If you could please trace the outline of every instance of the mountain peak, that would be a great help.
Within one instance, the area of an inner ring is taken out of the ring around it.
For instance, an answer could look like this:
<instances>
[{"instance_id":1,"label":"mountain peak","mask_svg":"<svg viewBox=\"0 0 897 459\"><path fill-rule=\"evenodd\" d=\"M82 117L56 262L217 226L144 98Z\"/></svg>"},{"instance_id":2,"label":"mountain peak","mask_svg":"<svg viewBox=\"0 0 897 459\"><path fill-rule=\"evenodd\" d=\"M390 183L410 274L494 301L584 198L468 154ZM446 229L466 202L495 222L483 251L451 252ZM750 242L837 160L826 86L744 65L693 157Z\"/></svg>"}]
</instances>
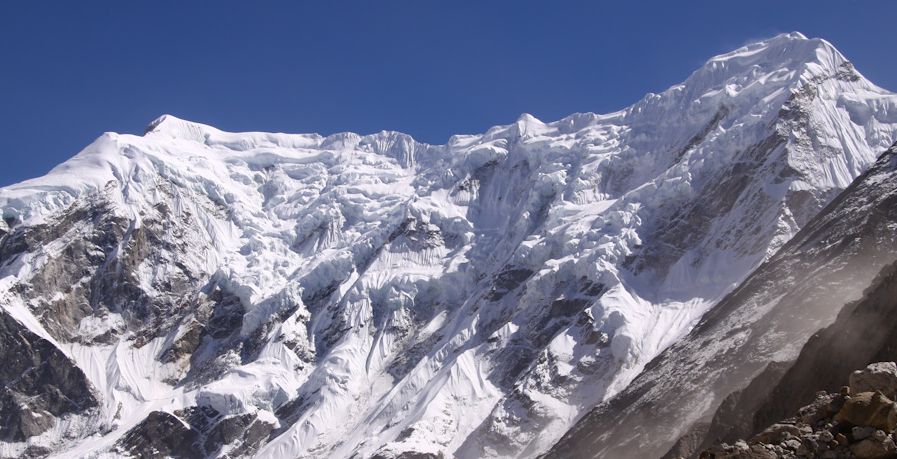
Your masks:
<instances>
[{"instance_id":1,"label":"mountain peak","mask_svg":"<svg viewBox=\"0 0 897 459\"><path fill-rule=\"evenodd\" d=\"M818 38L809 38L799 32L788 32L747 44L732 51L715 56L709 59L707 63L720 62L733 60L740 61L749 61L756 64L761 61L783 63L795 61L802 61L807 62L819 60L827 55L833 55L843 60L847 60L829 42Z\"/></svg>"},{"instance_id":2,"label":"mountain peak","mask_svg":"<svg viewBox=\"0 0 897 459\"><path fill-rule=\"evenodd\" d=\"M802 40L806 40L809 38L802 33L798 31L789 32L780 34L775 38L781 37L785 39Z\"/></svg>"},{"instance_id":3,"label":"mountain peak","mask_svg":"<svg viewBox=\"0 0 897 459\"><path fill-rule=\"evenodd\" d=\"M838 50L827 41L817 38L809 38L798 32L789 32L748 44L729 52L712 57L683 83L673 87L688 88L694 93L701 93L733 87L746 87L756 82L771 88L777 86L793 86L839 74L849 62Z\"/></svg>"},{"instance_id":4,"label":"mountain peak","mask_svg":"<svg viewBox=\"0 0 897 459\"><path fill-rule=\"evenodd\" d=\"M175 116L168 114L163 114L148 124L144 132L144 136L151 134L162 134L181 139L200 141L204 141L208 133L213 132L219 132L216 128L206 125L181 119Z\"/></svg>"}]
</instances>

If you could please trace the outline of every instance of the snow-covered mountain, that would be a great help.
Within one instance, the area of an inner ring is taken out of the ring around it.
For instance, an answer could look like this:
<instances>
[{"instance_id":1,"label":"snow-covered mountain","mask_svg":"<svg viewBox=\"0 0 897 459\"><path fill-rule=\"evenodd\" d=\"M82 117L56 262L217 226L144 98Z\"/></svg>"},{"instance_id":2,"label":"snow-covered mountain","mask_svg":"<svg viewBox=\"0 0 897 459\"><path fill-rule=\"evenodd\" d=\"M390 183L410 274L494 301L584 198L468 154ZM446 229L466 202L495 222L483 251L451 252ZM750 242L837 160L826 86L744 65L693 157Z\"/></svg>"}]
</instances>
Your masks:
<instances>
[{"instance_id":1,"label":"snow-covered mountain","mask_svg":"<svg viewBox=\"0 0 897 459\"><path fill-rule=\"evenodd\" d=\"M829 43L792 32L712 58L684 82L608 115L578 114L547 124L528 115L480 135L453 136L445 146L426 145L400 133L313 135L230 133L164 115L141 136L108 133L47 175L0 190L0 349L18 358L0 376L6 389L0 402L0 454L6 457L136 455L299 457L399 457L405 453L468 457L531 457L546 451L581 415L625 389L651 359L691 330L701 316L778 250L897 139L897 96L868 83Z\"/></svg>"}]
</instances>

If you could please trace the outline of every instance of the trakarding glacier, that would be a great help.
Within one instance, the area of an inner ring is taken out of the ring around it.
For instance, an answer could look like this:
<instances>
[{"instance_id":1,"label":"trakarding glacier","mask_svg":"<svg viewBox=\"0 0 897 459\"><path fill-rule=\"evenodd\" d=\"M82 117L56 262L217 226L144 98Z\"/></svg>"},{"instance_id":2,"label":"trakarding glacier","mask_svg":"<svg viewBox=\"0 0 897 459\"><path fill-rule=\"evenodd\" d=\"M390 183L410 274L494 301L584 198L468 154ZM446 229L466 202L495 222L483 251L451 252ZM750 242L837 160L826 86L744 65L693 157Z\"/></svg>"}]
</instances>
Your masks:
<instances>
[{"instance_id":1,"label":"trakarding glacier","mask_svg":"<svg viewBox=\"0 0 897 459\"><path fill-rule=\"evenodd\" d=\"M309 135L226 132L166 115L151 123L143 136L108 133L43 177L0 189L0 345L18 357L0 373L5 390L0 399L0 456L30 456L355 457L532 457L548 450L586 411L623 390L650 360L690 330L700 316L780 248L897 139L897 97L869 82L829 43L791 32L712 58L683 82L613 114L576 114L548 124L528 115L479 135L455 135L444 145L426 145L400 133Z\"/></svg>"}]
</instances>

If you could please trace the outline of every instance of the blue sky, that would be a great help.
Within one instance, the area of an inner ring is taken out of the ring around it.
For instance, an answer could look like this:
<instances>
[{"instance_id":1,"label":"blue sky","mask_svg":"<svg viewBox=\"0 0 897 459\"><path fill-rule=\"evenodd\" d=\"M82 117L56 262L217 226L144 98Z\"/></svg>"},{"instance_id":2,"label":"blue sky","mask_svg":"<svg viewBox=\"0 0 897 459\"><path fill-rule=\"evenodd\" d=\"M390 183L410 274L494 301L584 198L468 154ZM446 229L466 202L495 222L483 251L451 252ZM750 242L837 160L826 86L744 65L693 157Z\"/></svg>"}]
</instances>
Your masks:
<instances>
[{"instance_id":1,"label":"blue sky","mask_svg":"<svg viewBox=\"0 0 897 459\"><path fill-rule=\"evenodd\" d=\"M164 112L230 130L332 133L342 131L369 133L385 129L402 131L429 143L444 143L451 134L482 132L492 125L511 123L524 111L548 122L577 111L610 112L634 103L647 92L658 92L680 81L712 55L728 51L753 40L793 30L832 41L873 83L897 91L897 28L897 0L623 2L585 1L247 1L200 2L155 0L143 2L0 1L0 186L40 175L77 152L104 131L139 133L153 119Z\"/></svg>"}]
</instances>

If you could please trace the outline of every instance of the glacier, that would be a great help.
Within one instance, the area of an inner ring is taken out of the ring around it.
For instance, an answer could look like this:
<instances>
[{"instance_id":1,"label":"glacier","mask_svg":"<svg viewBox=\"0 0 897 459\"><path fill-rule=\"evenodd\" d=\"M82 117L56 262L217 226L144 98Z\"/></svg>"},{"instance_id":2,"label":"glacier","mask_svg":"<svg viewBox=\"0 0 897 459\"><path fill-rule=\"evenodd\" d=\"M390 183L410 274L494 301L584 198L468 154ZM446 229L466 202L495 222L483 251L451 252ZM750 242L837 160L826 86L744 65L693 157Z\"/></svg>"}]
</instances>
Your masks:
<instances>
[{"instance_id":1,"label":"glacier","mask_svg":"<svg viewBox=\"0 0 897 459\"><path fill-rule=\"evenodd\" d=\"M655 356L690 331L700 317L788 241L897 139L897 96L868 82L829 42L789 32L710 59L683 82L611 114L579 113L547 124L528 114L478 135L453 135L445 145L427 145L399 132L318 134L232 133L165 114L150 124L143 136L108 133L44 176L0 189L0 304L4 313L66 355L95 392L96 406L59 414L32 436L0 440L4 458L42 451L60 457L99 457L135 454L133 435L166 412L166 428L202 437L196 455L222 457L401 457L405 452L450 457L533 457L548 450L587 410L621 392ZM224 435L222 425L238 420L253 434Z\"/></svg>"}]
</instances>

